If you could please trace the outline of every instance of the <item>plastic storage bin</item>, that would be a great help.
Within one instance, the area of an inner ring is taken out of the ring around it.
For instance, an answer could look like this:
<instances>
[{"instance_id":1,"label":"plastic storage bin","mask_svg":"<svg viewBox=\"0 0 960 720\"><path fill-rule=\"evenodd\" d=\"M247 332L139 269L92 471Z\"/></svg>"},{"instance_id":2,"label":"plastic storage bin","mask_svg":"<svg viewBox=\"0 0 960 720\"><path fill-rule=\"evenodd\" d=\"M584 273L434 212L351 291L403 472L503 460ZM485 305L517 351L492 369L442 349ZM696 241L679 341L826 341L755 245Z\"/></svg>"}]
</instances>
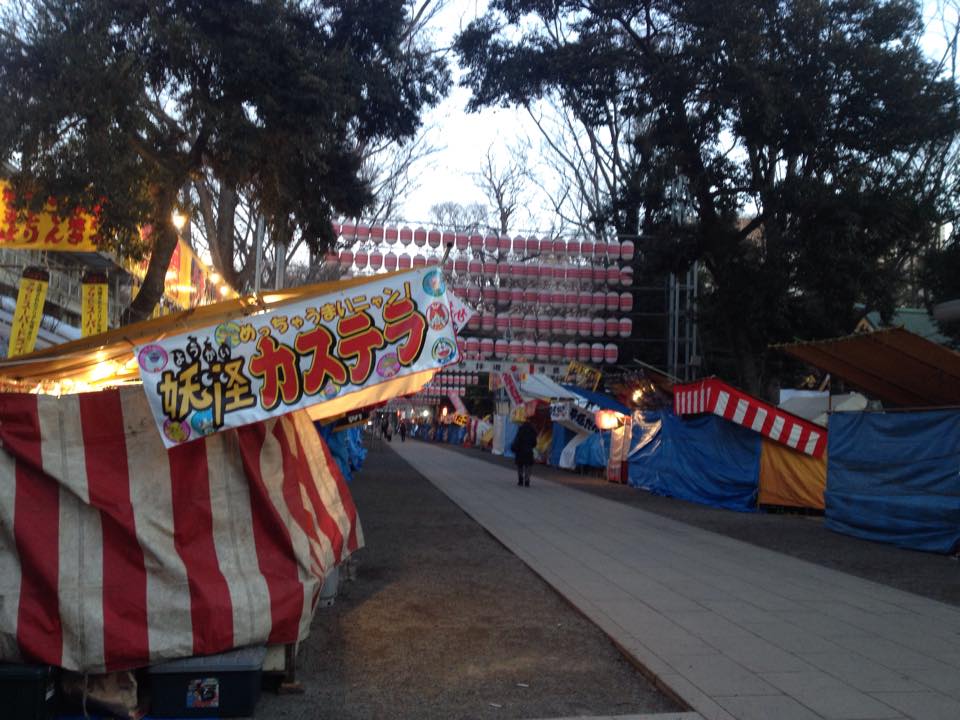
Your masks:
<instances>
[{"instance_id":1,"label":"plastic storage bin","mask_svg":"<svg viewBox=\"0 0 960 720\"><path fill-rule=\"evenodd\" d=\"M53 669L48 665L0 664L0 714L3 718L11 720L47 720L53 717L56 700L56 684Z\"/></svg>"},{"instance_id":2,"label":"plastic storage bin","mask_svg":"<svg viewBox=\"0 0 960 720\"><path fill-rule=\"evenodd\" d=\"M149 667L152 692L151 718L195 718L252 716L261 691L261 672L266 652L266 647L250 647L216 655L188 658Z\"/></svg>"}]
</instances>

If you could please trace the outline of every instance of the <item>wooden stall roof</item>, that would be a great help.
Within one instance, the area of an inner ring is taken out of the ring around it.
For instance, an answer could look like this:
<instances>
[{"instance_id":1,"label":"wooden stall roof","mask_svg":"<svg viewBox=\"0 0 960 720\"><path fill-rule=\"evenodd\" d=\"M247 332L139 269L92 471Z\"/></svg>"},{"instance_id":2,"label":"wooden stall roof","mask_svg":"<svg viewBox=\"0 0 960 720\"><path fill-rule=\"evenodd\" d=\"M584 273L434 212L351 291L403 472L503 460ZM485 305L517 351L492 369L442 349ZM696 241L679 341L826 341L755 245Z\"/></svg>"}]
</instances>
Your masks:
<instances>
[{"instance_id":1,"label":"wooden stall roof","mask_svg":"<svg viewBox=\"0 0 960 720\"><path fill-rule=\"evenodd\" d=\"M940 407L960 405L960 353L898 327L833 339L785 344L773 346L792 356L841 378L865 393L893 405L911 407Z\"/></svg>"}]
</instances>

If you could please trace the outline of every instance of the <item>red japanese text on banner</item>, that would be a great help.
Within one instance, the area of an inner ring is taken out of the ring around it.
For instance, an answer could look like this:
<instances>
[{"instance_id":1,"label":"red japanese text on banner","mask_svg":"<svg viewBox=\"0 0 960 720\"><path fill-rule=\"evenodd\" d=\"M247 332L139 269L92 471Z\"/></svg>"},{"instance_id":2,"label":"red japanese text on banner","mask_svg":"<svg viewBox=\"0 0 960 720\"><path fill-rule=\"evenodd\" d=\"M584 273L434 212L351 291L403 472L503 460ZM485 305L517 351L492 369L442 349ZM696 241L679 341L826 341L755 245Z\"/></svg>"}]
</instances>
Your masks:
<instances>
[{"instance_id":1,"label":"red japanese text on banner","mask_svg":"<svg viewBox=\"0 0 960 720\"><path fill-rule=\"evenodd\" d=\"M144 389L166 445L170 447L230 427L235 427L345 396L362 389L416 373L437 369L455 362L458 353L444 279L438 268L426 268L376 279L343 291L281 306L261 314L135 348Z\"/></svg>"},{"instance_id":2,"label":"red japanese text on banner","mask_svg":"<svg viewBox=\"0 0 960 720\"><path fill-rule=\"evenodd\" d=\"M41 268L26 268L20 283L16 305L11 327L8 348L8 357L10 358L31 353L34 349L37 339L49 282L49 273Z\"/></svg>"}]
</instances>

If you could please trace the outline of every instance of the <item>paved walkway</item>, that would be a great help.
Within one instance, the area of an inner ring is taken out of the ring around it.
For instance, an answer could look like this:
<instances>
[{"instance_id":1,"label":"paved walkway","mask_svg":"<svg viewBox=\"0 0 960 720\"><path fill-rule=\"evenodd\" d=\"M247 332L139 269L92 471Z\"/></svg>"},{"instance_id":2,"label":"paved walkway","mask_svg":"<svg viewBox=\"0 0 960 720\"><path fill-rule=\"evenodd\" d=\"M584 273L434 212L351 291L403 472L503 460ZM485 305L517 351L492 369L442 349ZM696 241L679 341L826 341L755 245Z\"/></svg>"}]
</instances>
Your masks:
<instances>
[{"instance_id":1,"label":"paved walkway","mask_svg":"<svg viewBox=\"0 0 960 720\"><path fill-rule=\"evenodd\" d=\"M960 609L795 559L633 508L533 477L531 488L519 488L510 470L421 441L390 446L618 643L666 691L708 720L879 720L901 718L957 720L960 716Z\"/></svg>"}]
</instances>

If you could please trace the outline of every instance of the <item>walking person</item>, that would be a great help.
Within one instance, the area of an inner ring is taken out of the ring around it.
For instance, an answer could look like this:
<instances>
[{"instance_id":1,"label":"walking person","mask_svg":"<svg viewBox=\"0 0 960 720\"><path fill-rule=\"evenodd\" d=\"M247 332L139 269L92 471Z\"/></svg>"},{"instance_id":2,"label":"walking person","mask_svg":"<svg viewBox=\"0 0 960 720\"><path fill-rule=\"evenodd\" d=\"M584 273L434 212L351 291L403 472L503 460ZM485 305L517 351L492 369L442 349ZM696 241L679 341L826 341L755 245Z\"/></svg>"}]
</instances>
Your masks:
<instances>
[{"instance_id":1,"label":"walking person","mask_svg":"<svg viewBox=\"0 0 960 720\"><path fill-rule=\"evenodd\" d=\"M391 442L391 437L389 421L387 417L384 417L382 421L381 429L383 437L386 438L387 442Z\"/></svg>"},{"instance_id":2,"label":"walking person","mask_svg":"<svg viewBox=\"0 0 960 720\"><path fill-rule=\"evenodd\" d=\"M528 420L523 423L518 430L511 447L514 454L518 472L518 486L524 486L529 487L531 471L534 458L534 449L536 445L537 434L532 424Z\"/></svg>"},{"instance_id":3,"label":"walking person","mask_svg":"<svg viewBox=\"0 0 960 720\"><path fill-rule=\"evenodd\" d=\"M405 440L407 433L407 428L405 420L401 420L398 429L399 434L401 438L401 442L405 442Z\"/></svg>"}]
</instances>

